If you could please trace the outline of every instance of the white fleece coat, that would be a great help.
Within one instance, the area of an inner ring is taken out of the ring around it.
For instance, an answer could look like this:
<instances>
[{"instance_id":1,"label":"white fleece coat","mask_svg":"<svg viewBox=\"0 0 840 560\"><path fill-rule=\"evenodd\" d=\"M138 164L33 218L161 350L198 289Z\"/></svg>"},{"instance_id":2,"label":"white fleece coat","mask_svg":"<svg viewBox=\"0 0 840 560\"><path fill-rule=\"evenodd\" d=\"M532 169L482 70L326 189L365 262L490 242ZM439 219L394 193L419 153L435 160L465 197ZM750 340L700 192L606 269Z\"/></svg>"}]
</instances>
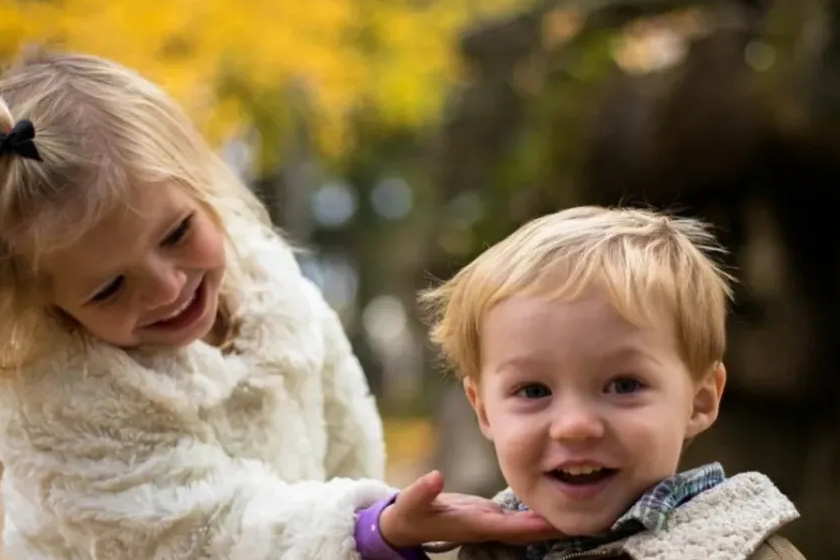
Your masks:
<instances>
[{"instance_id":1,"label":"white fleece coat","mask_svg":"<svg viewBox=\"0 0 840 560\"><path fill-rule=\"evenodd\" d=\"M86 351L59 348L54 357L0 385L0 460L6 465L1 488L5 505L4 549L11 560L233 559L237 560L358 559L353 538L354 510L387 496L392 490L382 482L384 455L381 422L361 370L337 318L316 289L302 277L290 249L275 234L241 220L228 226L241 260L242 279L225 281L226 299L235 323L240 323L230 354L199 341L181 349L127 352L96 342Z\"/></svg>"}]
</instances>

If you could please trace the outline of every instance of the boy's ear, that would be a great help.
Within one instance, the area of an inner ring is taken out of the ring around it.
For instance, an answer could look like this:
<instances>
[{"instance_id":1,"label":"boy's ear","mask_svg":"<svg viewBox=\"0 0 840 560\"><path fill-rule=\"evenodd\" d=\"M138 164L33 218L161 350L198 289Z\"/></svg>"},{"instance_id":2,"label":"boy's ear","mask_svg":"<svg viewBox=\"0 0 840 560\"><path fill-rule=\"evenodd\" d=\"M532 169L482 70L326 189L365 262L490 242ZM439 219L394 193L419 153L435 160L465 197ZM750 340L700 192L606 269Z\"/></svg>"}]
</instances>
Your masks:
<instances>
[{"instance_id":1,"label":"boy's ear","mask_svg":"<svg viewBox=\"0 0 840 560\"><path fill-rule=\"evenodd\" d=\"M484 404L481 398L479 388L476 382L471 377L466 377L463 382L464 390L469 401L476 414L479 426L482 433L488 440L492 441L492 430L488 418Z\"/></svg>"},{"instance_id":2,"label":"boy's ear","mask_svg":"<svg viewBox=\"0 0 840 560\"><path fill-rule=\"evenodd\" d=\"M710 427L716 420L718 416L720 403L726 382L726 368L722 362L718 362L695 387L695 392L692 404L692 412L688 427L687 438L693 438Z\"/></svg>"}]
</instances>

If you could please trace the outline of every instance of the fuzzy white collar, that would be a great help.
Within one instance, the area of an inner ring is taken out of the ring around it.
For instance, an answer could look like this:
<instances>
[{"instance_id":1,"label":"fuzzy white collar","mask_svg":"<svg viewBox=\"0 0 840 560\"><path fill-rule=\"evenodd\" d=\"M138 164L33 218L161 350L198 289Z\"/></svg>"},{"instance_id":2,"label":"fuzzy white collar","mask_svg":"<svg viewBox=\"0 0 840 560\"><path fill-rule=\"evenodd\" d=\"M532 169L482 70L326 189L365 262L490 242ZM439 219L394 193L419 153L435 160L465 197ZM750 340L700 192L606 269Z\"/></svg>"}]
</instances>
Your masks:
<instances>
[{"instance_id":1,"label":"fuzzy white collar","mask_svg":"<svg viewBox=\"0 0 840 560\"><path fill-rule=\"evenodd\" d=\"M665 529L656 533L644 532L629 538L623 545L624 550L634 559L657 560L692 559L701 560L741 560L749 557L765 539L785 524L797 518L799 514L792 502L764 475L754 471L734 476L723 483L701 494L672 512Z\"/></svg>"}]
</instances>

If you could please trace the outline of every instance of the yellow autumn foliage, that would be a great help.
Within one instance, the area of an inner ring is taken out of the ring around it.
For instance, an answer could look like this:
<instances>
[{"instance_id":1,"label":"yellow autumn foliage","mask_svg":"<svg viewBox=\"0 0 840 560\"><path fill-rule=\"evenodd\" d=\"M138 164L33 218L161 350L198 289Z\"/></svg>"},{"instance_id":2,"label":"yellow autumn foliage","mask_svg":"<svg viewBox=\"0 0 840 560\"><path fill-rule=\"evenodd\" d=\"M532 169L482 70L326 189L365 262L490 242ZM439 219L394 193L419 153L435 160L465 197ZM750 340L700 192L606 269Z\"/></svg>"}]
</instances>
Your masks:
<instances>
[{"instance_id":1,"label":"yellow autumn foliage","mask_svg":"<svg viewBox=\"0 0 840 560\"><path fill-rule=\"evenodd\" d=\"M163 3L146 0L0 0L0 61L11 59L25 43L54 45L64 49L87 52L109 57L140 71L178 98L211 140L218 142L267 111L254 110L268 99L276 100L291 83L304 89L320 147L326 155L339 155L349 149L348 116L361 108L376 115L384 126L411 127L422 125L437 116L445 88L457 68L456 36L459 29L470 21L522 5L526 0L249 0L169 0ZM235 88L218 87L232 78L237 83ZM279 128L283 117L277 115Z\"/></svg>"}]
</instances>

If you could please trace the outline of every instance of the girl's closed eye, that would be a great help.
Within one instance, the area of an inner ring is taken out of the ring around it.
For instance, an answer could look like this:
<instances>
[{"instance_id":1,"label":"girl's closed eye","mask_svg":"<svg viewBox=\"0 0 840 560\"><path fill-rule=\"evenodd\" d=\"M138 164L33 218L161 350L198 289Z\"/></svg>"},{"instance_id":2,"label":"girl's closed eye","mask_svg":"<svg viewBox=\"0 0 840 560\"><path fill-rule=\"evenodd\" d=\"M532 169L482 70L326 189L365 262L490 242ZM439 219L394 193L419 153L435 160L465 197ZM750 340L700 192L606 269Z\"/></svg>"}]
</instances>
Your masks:
<instances>
[{"instance_id":1,"label":"girl's closed eye","mask_svg":"<svg viewBox=\"0 0 840 560\"><path fill-rule=\"evenodd\" d=\"M520 387L516 392L516 396L528 399L539 399L547 397L551 395L551 392L549 388L543 384L539 383L530 383Z\"/></svg>"},{"instance_id":2,"label":"girl's closed eye","mask_svg":"<svg viewBox=\"0 0 840 560\"><path fill-rule=\"evenodd\" d=\"M118 276L93 296L90 301L94 303L101 303L109 300L119 292L124 282L124 276Z\"/></svg>"},{"instance_id":3,"label":"girl's closed eye","mask_svg":"<svg viewBox=\"0 0 840 560\"><path fill-rule=\"evenodd\" d=\"M189 232L191 227L191 223L194 213L188 216L180 222L178 226L165 237L161 243L162 247L175 245L183 239Z\"/></svg>"},{"instance_id":4,"label":"girl's closed eye","mask_svg":"<svg viewBox=\"0 0 840 560\"><path fill-rule=\"evenodd\" d=\"M638 392L644 388L644 384L637 379L630 377L621 377L611 381L606 388L604 392L618 394L632 394Z\"/></svg>"}]
</instances>

